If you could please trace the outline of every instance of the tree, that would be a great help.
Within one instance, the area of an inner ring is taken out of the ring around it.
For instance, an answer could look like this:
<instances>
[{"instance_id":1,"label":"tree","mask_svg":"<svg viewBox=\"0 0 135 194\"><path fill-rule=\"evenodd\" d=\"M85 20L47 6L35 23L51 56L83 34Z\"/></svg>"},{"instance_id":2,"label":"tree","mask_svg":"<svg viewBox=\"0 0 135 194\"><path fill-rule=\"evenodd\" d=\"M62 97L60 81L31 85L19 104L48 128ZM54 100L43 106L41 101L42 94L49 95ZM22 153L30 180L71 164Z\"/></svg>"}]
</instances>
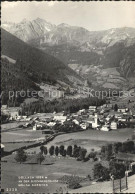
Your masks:
<instances>
[{"instance_id":1,"label":"tree","mask_svg":"<svg viewBox=\"0 0 135 194\"><path fill-rule=\"evenodd\" d=\"M64 149L62 157L63 155L65 157L67 153L66 149Z\"/></svg>"},{"instance_id":2,"label":"tree","mask_svg":"<svg viewBox=\"0 0 135 194\"><path fill-rule=\"evenodd\" d=\"M67 156L68 154L71 158L72 154L72 146L68 146L67 149Z\"/></svg>"},{"instance_id":3,"label":"tree","mask_svg":"<svg viewBox=\"0 0 135 194\"><path fill-rule=\"evenodd\" d=\"M91 153L90 151L89 158L95 159L97 154L96 152L92 151Z\"/></svg>"},{"instance_id":4,"label":"tree","mask_svg":"<svg viewBox=\"0 0 135 194\"><path fill-rule=\"evenodd\" d=\"M77 147L76 145L74 146L73 155L76 159L77 158L81 155L80 154L79 155L81 147Z\"/></svg>"},{"instance_id":5,"label":"tree","mask_svg":"<svg viewBox=\"0 0 135 194\"><path fill-rule=\"evenodd\" d=\"M79 156L81 160L85 160L85 158L87 151L86 149L82 148L81 150L80 148L79 155Z\"/></svg>"},{"instance_id":6,"label":"tree","mask_svg":"<svg viewBox=\"0 0 135 194\"><path fill-rule=\"evenodd\" d=\"M101 165L103 164L100 163L98 163L94 165L94 170L93 168L94 174L94 178L104 180L102 181L106 180L109 180L110 176L109 175L109 169Z\"/></svg>"},{"instance_id":7,"label":"tree","mask_svg":"<svg viewBox=\"0 0 135 194\"><path fill-rule=\"evenodd\" d=\"M115 178L123 178L125 175L126 166L122 163L118 163L114 161L111 161L109 164L109 168L112 175L114 175Z\"/></svg>"},{"instance_id":8,"label":"tree","mask_svg":"<svg viewBox=\"0 0 135 194\"><path fill-rule=\"evenodd\" d=\"M8 115L1 113L1 124L8 121L9 117Z\"/></svg>"},{"instance_id":9,"label":"tree","mask_svg":"<svg viewBox=\"0 0 135 194\"><path fill-rule=\"evenodd\" d=\"M114 111L118 111L118 105L116 103L114 106Z\"/></svg>"},{"instance_id":10,"label":"tree","mask_svg":"<svg viewBox=\"0 0 135 194\"><path fill-rule=\"evenodd\" d=\"M40 165L42 162L42 160L43 162L45 158L42 153L43 152L39 152L39 154L37 156L37 161Z\"/></svg>"},{"instance_id":11,"label":"tree","mask_svg":"<svg viewBox=\"0 0 135 194\"><path fill-rule=\"evenodd\" d=\"M59 152L59 148L60 147L56 146L55 151L55 155L58 156Z\"/></svg>"},{"instance_id":12,"label":"tree","mask_svg":"<svg viewBox=\"0 0 135 194\"><path fill-rule=\"evenodd\" d=\"M44 148L43 152L46 156L48 152L47 147L44 147Z\"/></svg>"},{"instance_id":13,"label":"tree","mask_svg":"<svg viewBox=\"0 0 135 194\"><path fill-rule=\"evenodd\" d=\"M27 156L23 149L19 149L17 152L16 157L15 155L15 159L16 161L21 163L26 161L27 157Z\"/></svg>"},{"instance_id":14,"label":"tree","mask_svg":"<svg viewBox=\"0 0 135 194\"><path fill-rule=\"evenodd\" d=\"M54 155L54 146L52 146L49 148L49 152L51 156Z\"/></svg>"},{"instance_id":15,"label":"tree","mask_svg":"<svg viewBox=\"0 0 135 194\"><path fill-rule=\"evenodd\" d=\"M68 187L68 188L72 189L76 189L81 187L80 182L81 182L80 177L72 175L70 176L69 176L67 181Z\"/></svg>"},{"instance_id":16,"label":"tree","mask_svg":"<svg viewBox=\"0 0 135 194\"><path fill-rule=\"evenodd\" d=\"M110 159L113 154L113 148L112 144L109 144L105 146L102 146L101 151L102 156L105 157L106 160L110 160Z\"/></svg>"},{"instance_id":17,"label":"tree","mask_svg":"<svg viewBox=\"0 0 135 194\"><path fill-rule=\"evenodd\" d=\"M42 145L41 144L40 148L42 155L44 151L44 146Z\"/></svg>"},{"instance_id":18,"label":"tree","mask_svg":"<svg viewBox=\"0 0 135 194\"><path fill-rule=\"evenodd\" d=\"M61 145L59 149L60 155L64 156L63 155L64 149L64 145Z\"/></svg>"}]
</instances>

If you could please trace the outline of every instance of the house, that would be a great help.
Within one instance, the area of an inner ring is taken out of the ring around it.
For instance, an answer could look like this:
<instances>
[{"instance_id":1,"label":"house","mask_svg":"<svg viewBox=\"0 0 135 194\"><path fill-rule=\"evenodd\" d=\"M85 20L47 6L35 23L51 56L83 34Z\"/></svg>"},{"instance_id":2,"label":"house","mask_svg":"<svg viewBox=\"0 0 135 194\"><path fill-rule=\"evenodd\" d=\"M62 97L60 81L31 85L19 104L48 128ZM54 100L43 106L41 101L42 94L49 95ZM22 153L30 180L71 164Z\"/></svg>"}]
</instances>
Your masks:
<instances>
[{"instance_id":1,"label":"house","mask_svg":"<svg viewBox=\"0 0 135 194\"><path fill-rule=\"evenodd\" d=\"M110 125L110 128L113 130L117 130L117 122L113 121L112 121Z\"/></svg>"},{"instance_id":2,"label":"house","mask_svg":"<svg viewBox=\"0 0 135 194\"><path fill-rule=\"evenodd\" d=\"M2 112L10 117L10 120L16 120L19 115L19 111L22 109L19 107L8 107L5 105L3 105L1 109L1 113Z\"/></svg>"},{"instance_id":3,"label":"house","mask_svg":"<svg viewBox=\"0 0 135 194\"><path fill-rule=\"evenodd\" d=\"M81 123L80 126L82 129L86 130L88 125L85 123Z\"/></svg>"},{"instance_id":4,"label":"house","mask_svg":"<svg viewBox=\"0 0 135 194\"><path fill-rule=\"evenodd\" d=\"M89 110L92 111L94 111L95 112L97 108L96 106L89 106Z\"/></svg>"},{"instance_id":5,"label":"house","mask_svg":"<svg viewBox=\"0 0 135 194\"><path fill-rule=\"evenodd\" d=\"M113 116L109 115L106 117L106 121L110 121L110 120L112 117Z\"/></svg>"},{"instance_id":6,"label":"house","mask_svg":"<svg viewBox=\"0 0 135 194\"><path fill-rule=\"evenodd\" d=\"M2 105L1 107L1 111L4 110L8 109L7 108L7 105Z\"/></svg>"},{"instance_id":7,"label":"house","mask_svg":"<svg viewBox=\"0 0 135 194\"><path fill-rule=\"evenodd\" d=\"M74 118L73 122L78 125L79 125L79 121L75 119Z\"/></svg>"},{"instance_id":8,"label":"house","mask_svg":"<svg viewBox=\"0 0 135 194\"><path fill-rule=\"evenodd\" d=\"M64 116L63 113L59 113L55 115L54 118L55 121L60 121L62 123L66 121L67 120L67 116Z\"/></svg>"},{"instance_id":9,"label":"house","mask_svg":"<svg viewBox=\"0 0 135 194\"><path fill-rule=\"evenodd\" d=\"M7 105L2 105L1 109L1 113L2 113L6 115L10 116L10 115Z\"/></svg>"},{"instance_id":10,"label":"house","mask_svg":"<svg viewBox=\"0 0 135 194\"><path fill-rule=\"evenodd\" d=\"M128 121L124 118L118 118L118 121L124 122Z\"/></svg>"},{"instance_id":11,"label":"house","mask_svg":"<svg viewBox=\"0 0 135 194\"><path fill-rule=\"evenodd\" d=\"M98 120L98 115L96 114L94 115L93 115L87 119L87 123L91 124L92 126L92 128L96 128L99 127Z\"/></svg>"},{"instance_id":12,"label":"house","mask_svg":"<svg viewBox=\"0 0 135 194\"><path fill-rule=\"evenodd\" d=\"M52 127L56 125L56 122L49 122L47 125L47 126Z\"/></svg>"},{"instance_id":13,"label":"house","mask_svg":"<svg viewBox=\"0 0 135 194\"><path fill-rule=\"evenodd\" d=\"M43 126L39 124L35 124L33 127L33 131L40 130L42 127Z\"/></svg>"},{"instance_id":14,"label":"house","mask_svg":"<svg viewBox=\"0 0 135 194\"><path fill-rule=\"evenodd\" d=\"M103 125L100 130L103 131L109 131L110 129L109 130L109 125Z\"/></svg>"},{"instance_id":15,"label":"house","mask_svg":"<svg viewBox=\"0 0 135 194\"><path fill-rule=\"evenodd\" d=\"M19 115L19 114L18 110L12 110L8 113L10 114L10 118L12 118L12 120L16 120Z\"/></svg>"},{"instance_id":16,"label":"house","mask_svg":"<svg viewBox=\"0 0 135 194\"><path fill-rule=\"evenodd\" d=\"M118 112L120 113L124 113L128 111L127 110L126 108L118 108Z\"/></svg>"},{"instance_id":17,"label":"house","mask_svg":"<svg viewBox=\"0 0 135 194\"><path fill-rule=\"evenodd\" d=\"M83 110L79 110L78 113L80 113L80 114L85 112L85 109L81 109Z\"/></svg>"},{"instance_id":18,"label":"house","mask_svg":"<svg viewBox=\"0 0 135 194\"><path fill-rule=\"evenodd\" d=\"M26 128L31 126L31 123L26 123L22 126Z\"/></svg>"}]
</instances>

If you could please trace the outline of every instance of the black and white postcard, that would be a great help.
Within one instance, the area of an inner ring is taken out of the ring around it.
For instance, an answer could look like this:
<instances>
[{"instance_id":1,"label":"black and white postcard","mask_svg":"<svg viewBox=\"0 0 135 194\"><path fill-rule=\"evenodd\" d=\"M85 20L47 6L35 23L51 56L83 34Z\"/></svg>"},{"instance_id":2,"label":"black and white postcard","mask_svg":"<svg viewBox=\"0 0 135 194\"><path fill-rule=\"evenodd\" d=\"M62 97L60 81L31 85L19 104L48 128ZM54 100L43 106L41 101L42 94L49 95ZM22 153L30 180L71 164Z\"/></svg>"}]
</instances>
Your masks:
<instances>
[{"instance_id":1,"label":"black and white postcard","mask_svg":"<svg viewBox=\"0 0 135 194\"><path fill-rule=\"evenodd\" d=\"M56 193L60 194L73 193L135 193L135 2L129 1L65 1L2 1L1 6L1 194L51 194Z\"/></svg>"}]
</instances>

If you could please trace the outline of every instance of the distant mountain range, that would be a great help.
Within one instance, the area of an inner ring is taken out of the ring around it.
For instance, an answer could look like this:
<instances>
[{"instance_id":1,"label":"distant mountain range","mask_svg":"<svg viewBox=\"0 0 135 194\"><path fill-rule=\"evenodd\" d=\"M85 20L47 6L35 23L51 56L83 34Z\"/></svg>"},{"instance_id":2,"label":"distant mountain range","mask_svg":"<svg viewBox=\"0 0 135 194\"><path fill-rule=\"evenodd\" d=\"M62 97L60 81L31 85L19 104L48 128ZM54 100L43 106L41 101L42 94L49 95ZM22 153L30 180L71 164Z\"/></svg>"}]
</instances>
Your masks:
<instances>
[{"instance_id":1,"label":"distant mountain range","mask_svg":"<svg viewBox=\"0 0 135 194\"><path fill-rule=\"evenodd\" d=\"M26 42L36 39L40 39L41 44L42 43L48 43L51 45L55 45L69 43L73 45L82 45L80 46L85 47L88 49L94 49L103 47L105 49L106 47L113 46L115 43L120 42L124 42L126 46L130 46L131 44L135 43L135 29L133 28L126 28L128 27L107 30L101 31L89 31L86 29L81 27L71 26L67 24L63 23L57 26L48 22L45 20L38 18L37 19L30 21L29 21L25 19L21 22L19 23L3 22L1 25L4 29L18 37L20 39Z\"/></svg>"},{"instance_id":2,"label":"distant mountain range","mask_svg":"<svg viewBox=\"0 0 135 194\"><path fill-rule=\"evenodd\" d=\"M2 27L20 39L26 42L31 45L40 49L44 52L50 54L54 56L82 76L90 80L94 87L96 85L106 87L106 82L109 83L108 87L121 88L125 87L127 88L134 85L135 71L135 28L130 28L126 27L101 31L89 31L86 29L81 27L71 26L64 23L56 26L42 19L38 18L32 21L24 20L18 24L6 22L2 23ZM109 77L106 77L101 74L104 72L109 76L108 71L110 72L110 68L112 68L112 75L113 79ZM96 70L91 67L97 67L97 70Z\"/></svg>"}]
</instances>

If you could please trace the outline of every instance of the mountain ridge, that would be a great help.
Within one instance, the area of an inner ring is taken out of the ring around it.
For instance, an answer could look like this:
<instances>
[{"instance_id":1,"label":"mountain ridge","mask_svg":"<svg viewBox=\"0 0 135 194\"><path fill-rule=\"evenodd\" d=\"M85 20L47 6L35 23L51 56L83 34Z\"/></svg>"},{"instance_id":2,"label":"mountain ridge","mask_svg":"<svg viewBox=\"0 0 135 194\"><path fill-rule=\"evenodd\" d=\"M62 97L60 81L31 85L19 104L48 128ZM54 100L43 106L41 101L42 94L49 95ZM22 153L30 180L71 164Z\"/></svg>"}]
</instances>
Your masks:
<instances>
[{"instance_id":1,"label":"mountain ridge","mask_svg":"<svg viewBox=\"0 0 135 194\"><path fill-rule=\"evenodd\" d=\"M41 89L37 87L37 83L48 83L53 85L60 81L72 86L74 84L72 80L71 81L71 77L75 80L79 81L80 82L84 80L71 69L58 59L53 56L49 55L37 48L35 48L24 42L3 29L1 27L1 52L3 60L2 63L2 70L3 90L5 89L9 91L11 90L11 91L15 89L19 90L19 86L15 83L20 80L22 87L20 90L23 88L27 89L31 88L35 89L33 88ZM11 87L10 85L11 81L13 83Z\"/></svg>"},{"instance_id":2,"label":"mountain ridge","mask_svg":"<svg viewBox=\"0 0 135 194\"><path fill-rule=\"evenodd\" d=\"M130 78L134 78L135 73L134 60L134 53L133 55L135 44L135 28L129 27L117 28L113 28L108 30L96 31L90 31L82 27L75 26L71 26L67 24L63 23L58 25L48 24L52 27L48 32L45 28L48 23L47 21L39 18L35 20L31 21L33 25L37 26L34 21L39 24L45 25L42 30L34 27L35 31L39 30L38 34L35 34L34 31L31 33L35 35L30 36L30 39L26 38L24 40L26 42L34 47L41 49L42 51L51 55L55 57L71 68L78 73L81 72L81 77L92 79L89 81L93 82L93 76L90 71L93 73L91 66L97 66L101 72L103 68L104 69L111 68L116 68L118 72L122 77L128 81ZM11 30L13 34L23 40L23 34L22 33L22 37L13 30ZM73 66L78 64L80 66L75 70ZM27 25L22 26L27 32ZM83 73L83 69L85 69L85 73ZM10 31L11 26L8 30Z\"/></svg>"}]
</instances>

